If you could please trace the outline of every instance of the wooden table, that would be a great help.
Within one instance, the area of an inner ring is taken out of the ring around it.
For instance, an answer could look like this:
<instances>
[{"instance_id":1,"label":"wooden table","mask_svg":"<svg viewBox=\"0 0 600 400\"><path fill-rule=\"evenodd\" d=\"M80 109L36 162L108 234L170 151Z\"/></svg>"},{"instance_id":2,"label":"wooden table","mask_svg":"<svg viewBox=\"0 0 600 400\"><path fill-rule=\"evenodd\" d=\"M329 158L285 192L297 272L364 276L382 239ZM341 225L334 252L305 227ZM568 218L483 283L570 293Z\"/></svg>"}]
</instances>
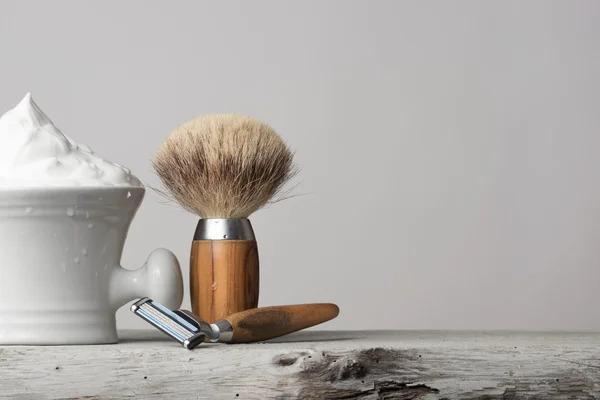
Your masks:
<instances>
[{"instance_id":1,"label":"wooden table","mask_svg":"<svg viewBox=\"0 0 600 400\"><path fill-rule=\"evenodd\" d=\"M300 332L272 342L247 345L204 344L190 352L156 331L122 331L121 343L112 345L35 347L15 346L0 347L0 399L7 399L197 399L535 399L600 399L600 333L568 333L397 331Z\"/></svg>"}]
</instances>

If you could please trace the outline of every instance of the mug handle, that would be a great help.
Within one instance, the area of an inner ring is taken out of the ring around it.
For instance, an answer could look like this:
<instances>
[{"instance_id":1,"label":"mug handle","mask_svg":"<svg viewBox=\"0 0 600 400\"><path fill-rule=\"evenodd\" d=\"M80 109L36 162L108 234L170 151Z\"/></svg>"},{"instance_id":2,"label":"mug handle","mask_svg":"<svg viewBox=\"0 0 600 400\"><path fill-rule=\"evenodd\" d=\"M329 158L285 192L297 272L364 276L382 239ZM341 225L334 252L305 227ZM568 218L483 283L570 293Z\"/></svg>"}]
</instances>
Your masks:
<instances>
[{"instance_id":1,"label":"mug handle","mask_svg":"<svg viewBox=\"0 0 600 400\"><path fill-rule=\"evenodd\" d=\"M137 270L127 270L118 265L113 270L111 277L109 292L111 305L116 310L128 302L143 297L148 297L162 304L171 309L179 308L183 298L183 281L179 263L175 255L170 250L159 248L151 252L145 264Z\"/></svg>"}]
</instances>

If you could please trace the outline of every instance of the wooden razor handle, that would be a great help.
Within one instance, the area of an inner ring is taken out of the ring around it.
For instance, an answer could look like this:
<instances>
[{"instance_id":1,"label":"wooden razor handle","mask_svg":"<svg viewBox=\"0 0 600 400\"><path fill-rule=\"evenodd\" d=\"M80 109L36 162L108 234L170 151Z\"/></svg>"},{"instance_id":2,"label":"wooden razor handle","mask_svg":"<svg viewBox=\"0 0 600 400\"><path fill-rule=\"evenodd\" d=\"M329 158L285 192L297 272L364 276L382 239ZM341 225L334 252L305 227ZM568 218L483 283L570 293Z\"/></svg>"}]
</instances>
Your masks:
<instances>
[{"instance_id":1,"label":"wooden razor handle","mask_svg":"<svg viewBox=\"0 0 600 400\"><path fill-rule=\"evenodd\" d=\"M281 336L313 326L330 320L338 316L339 310L337 305L329 303L317 303L315 304L307 304L280 306L265 307L248 310L231 315L225 318L230 324L233 331L231 339L226 343L248 343L267 340Z\"/></svg>"},{"instance_id":2,"label":"wooden razor handle","mask_svg":"<svg viewBox=\"0 0 600 400\"><path fill-rule=\"evenodd\" d=\"M259 285L259 263L257 243L253 240L194 240L192 245L190 269L190 290L192 311L204 321L211 323L235 313L258 307Z\"/></svg>"}]
</instances>

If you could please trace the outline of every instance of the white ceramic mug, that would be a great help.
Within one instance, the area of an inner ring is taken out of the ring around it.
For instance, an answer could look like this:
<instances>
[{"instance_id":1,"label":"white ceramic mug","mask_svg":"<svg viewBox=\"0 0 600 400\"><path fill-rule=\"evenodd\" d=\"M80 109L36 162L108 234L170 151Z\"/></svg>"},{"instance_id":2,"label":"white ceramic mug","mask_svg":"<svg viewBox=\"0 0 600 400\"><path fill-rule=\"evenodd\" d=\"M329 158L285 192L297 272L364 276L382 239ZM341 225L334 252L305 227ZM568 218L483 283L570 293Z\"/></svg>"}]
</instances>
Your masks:
<instances>
[{"instance_id":1,"label":"white ceramic mug","mask_svg":"<svg viewBox=\"0 0 600 400\"><path fill-rule=\"evenodd\" d=\"M144 296L152 298L170 308L179 308L183 295L183 283L178 260L169 250L161 249L153 250L143 268L133 271L121 269L120 260L130 223L144 196L145 188L80 188L0 189L0 344L84 344L113 343L118 342L115 317L116 310L127 302Z\"/></svg>"}]
</instances>

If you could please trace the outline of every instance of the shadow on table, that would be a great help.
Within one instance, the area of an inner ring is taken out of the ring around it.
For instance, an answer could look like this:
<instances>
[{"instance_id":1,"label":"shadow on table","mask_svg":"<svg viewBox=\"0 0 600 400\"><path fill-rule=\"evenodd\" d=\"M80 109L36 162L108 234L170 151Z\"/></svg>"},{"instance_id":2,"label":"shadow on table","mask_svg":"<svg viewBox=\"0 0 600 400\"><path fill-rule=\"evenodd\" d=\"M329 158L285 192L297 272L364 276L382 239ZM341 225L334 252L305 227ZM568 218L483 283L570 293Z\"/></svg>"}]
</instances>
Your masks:
<instances>
[{"instance_id":1,"label":"shadow on table","mask_svg":"<svg viewBox=\"0 0 600 400\"><path fill-rule=\"evenodd\" d=\"M304 331L297 332L267 341L262 343L291 343L314 342L325 342L344 341L360 339L362 337L361 332L345 331ZM161 332L152 330L133 330L131 331L123 331L119 333L119 343L152 343L163 344L173 340Z\"/></svg>"}]
</instances>

